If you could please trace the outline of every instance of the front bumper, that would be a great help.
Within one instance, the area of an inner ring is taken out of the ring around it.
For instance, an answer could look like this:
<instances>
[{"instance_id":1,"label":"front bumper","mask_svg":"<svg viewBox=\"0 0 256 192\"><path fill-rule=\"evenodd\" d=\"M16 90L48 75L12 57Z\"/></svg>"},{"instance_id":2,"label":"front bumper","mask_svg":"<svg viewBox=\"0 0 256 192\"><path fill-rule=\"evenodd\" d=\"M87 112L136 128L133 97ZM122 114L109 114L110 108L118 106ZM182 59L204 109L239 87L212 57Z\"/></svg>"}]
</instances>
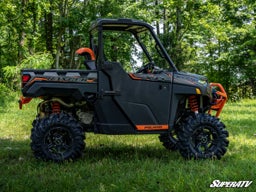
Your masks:
<instances>
[{"instance_id":1,"label":"front bumper","mask_svg":"<svg viewBox=\"0 0 256 192\"><path fill-rule=\"evenodd\" d=\"M212 105L209 111L207 112L210 114L212 114L212 111L216 111L215 117L219 117L220 113L221 113L224 106L227 100L228 99L227 94L225 90L221 84L219 83L210 83L210 87L212 88L213 92L213 100Z\"/></svg>"}]
</instances>

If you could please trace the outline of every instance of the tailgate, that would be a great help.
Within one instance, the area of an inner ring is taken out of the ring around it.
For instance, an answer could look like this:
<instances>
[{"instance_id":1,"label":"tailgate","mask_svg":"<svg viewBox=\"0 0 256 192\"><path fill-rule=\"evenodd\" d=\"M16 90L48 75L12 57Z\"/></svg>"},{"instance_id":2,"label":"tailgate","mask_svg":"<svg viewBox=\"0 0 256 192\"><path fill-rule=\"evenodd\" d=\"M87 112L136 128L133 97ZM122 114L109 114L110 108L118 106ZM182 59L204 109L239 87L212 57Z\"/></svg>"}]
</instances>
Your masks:
<instances>
[{"instance_id":1,"label":"tailgate","mask_svg":"<svg viewBox=\"0 0 256 192\"><path fill-rule=\"evenodd\" d=\"M21 71L22 79L22 92L23 96L28 97L51 96L66 96L73 97L76 99L82 99L88 94L97 92L97 86L98 78L97 71L85 70L35 70L25 69Z\"/></svg>"}]
</instances>

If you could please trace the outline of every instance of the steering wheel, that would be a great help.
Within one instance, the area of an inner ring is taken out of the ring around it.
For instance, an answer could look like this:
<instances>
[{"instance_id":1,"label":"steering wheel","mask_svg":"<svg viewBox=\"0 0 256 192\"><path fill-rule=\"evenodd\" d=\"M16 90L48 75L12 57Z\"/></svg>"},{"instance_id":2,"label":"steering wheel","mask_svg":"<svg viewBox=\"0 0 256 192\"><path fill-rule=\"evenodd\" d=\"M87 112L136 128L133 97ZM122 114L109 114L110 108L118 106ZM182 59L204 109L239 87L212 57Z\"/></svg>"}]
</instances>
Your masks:
<instances>
[{"instance_id":1,"label":"steering wheel","mask_svg":"<svg viewBox=\"0 0 256 192\"><path fill-rule=\"evenodd\" d=\"M154 69L154 63L151 62L139 68L136 72L137 73L148 73L148 71Z\"/></svg>"}]
</instances>

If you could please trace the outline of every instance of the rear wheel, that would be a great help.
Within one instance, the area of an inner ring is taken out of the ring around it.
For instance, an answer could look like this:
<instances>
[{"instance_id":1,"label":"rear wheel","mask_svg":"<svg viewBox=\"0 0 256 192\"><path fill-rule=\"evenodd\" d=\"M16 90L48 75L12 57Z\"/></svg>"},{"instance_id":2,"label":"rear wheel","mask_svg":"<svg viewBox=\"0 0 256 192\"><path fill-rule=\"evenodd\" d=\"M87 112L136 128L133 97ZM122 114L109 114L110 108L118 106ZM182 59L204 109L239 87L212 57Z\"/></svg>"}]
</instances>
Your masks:
<instances>
[{"instance_id":1,"label":"rear wheel","mask_svg":"<svg viewBox=\"0 0 256 192\"><path fill-rule=\"evenodd\" d=\"M215 159L215 158L219 159L226 153L229 142L227 139L228 133L226 129L224 124L217 118L206 114L198 114L194 116L190 116L181 124L181 129L178 135L178 138L180 142L180 152L182 156L186 159L207 159L211 158Z\"/></svg>"},{"instance_id":2,"label":"rear wheel","mask_svg":"<svg viewBox=\"0 0 256 192\"><path fill-rule=\"evenodd\" d=\"M81 126L76 119L69 115L64 113L58 114L53 114L43 119L39 120L34 120L37 121L33 123L33 127L31 135L31 148L34 153L35 157L45 160L51 160L56 162L60 162L66 160L73 160L81 156L85 146L84 139L85 139L85 135Z\"/></svg>"}]
</instances>

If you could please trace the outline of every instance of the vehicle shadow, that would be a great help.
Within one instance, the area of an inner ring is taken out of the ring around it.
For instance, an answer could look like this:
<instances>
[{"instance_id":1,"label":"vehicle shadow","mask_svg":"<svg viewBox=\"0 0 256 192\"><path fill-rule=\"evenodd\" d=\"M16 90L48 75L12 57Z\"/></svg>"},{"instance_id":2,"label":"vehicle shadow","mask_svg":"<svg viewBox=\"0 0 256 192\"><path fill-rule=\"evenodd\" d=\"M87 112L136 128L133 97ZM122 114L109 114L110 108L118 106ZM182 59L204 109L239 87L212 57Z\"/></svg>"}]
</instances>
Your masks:
<instances>
[{"instance_id":1,"label":"vehicle shadow","mask_svg":"<svg viewBox=\"0 0 256 192\"><path fill-rule=\"evenodd\" d=\"M114 144L108 145L103 145L86 147L84 154L82 158L86 160L87 161L98 161L106 158L119 161L128 161L126 162L137 160L147 160L145 159L151 160L155 159L159 161L166 161L174 160L182 158L179 153L178 151L170 151L164 148L165 147L160 148L155 146L132 146L127 144L123 144L118 143Z\"/></svg>"},{"instance_id":2,"label":"vehicle shadow","mask_svg":"<svg viewBox=\"0 0 256 192\"><path fill-rule=\"evenodd\" d=\"M93 162L98 161L105 159L128 162L136 160L147 160L145 159L151 160L155 159L159 161L164 161L175 160L178 158L182 158L179 153L180 152L174 151L169 151L162 146L147 145L143 146L133 146L125 143L117 142L110 142L112 143L95 144L90 146L86 146L81 158L77 159L79 161ZM36 160L30 147L30 141L29 139L21 141L14 141L11 139L0 138L0 164L6 162L11 163L9 162L22 161L31 161Z\"/></svg>"}]
</instances>

